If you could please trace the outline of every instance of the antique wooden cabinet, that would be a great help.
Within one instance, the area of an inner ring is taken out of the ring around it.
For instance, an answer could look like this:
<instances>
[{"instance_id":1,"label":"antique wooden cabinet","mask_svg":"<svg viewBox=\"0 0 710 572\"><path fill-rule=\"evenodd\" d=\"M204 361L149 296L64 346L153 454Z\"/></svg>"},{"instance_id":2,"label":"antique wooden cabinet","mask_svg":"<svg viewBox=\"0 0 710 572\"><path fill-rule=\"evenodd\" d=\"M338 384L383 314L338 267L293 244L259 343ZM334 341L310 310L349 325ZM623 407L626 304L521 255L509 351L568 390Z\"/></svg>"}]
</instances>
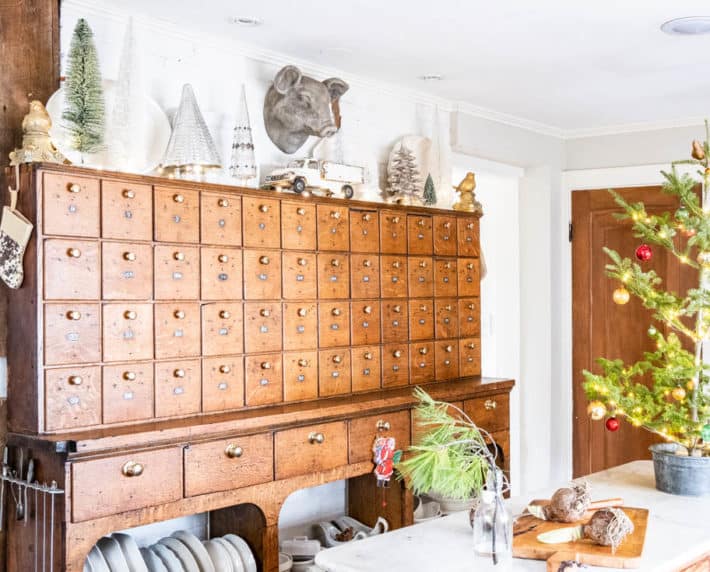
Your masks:
<instances>
[{"instance_id":1,"label":"antique wooden cabinet","mask_svg":"<svg viewBox=\"0 0 710 572\"><path fill-rule=\"evenodd\" d=\"M8 354L10 446L35 459L39 481L54 481L67 493L57 501L54 570L79 571L90 547L105 533L183 515L209 511L212 533L235 532L247 538L263 571L277 570L278 514L283 500L296 489L348 478L350 514L370 523L381 513L395 526L411 523L411 496L397 483L386 489L387 507L375 493L371 447L376 434L392 434L404 448L418 431L410 414L412 385L422 385L438 398L456 403L494 435L507 465L509 441L508 395L513 381L481 379L479 247L479 218L447 211L301 196L52 165L22 169L19 208L36 226L25 256L25 283L10 294ZM29 570L37 549L31 529L9 519L10 570Z\"/></svg>"}]
</instances>

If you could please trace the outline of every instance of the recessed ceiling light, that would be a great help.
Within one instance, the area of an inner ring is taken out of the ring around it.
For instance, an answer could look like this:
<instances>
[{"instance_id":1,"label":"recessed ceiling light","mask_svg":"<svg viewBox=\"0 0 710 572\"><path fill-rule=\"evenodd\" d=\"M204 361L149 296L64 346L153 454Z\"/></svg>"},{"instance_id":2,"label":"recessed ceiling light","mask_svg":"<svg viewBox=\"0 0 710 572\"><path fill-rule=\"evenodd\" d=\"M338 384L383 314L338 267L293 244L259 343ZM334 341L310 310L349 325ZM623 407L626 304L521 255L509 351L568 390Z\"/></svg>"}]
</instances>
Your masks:
<instances>
[{"instance_id":1,"label":"recessed ceiling light","mask_svg":"<svg viewBox=\"0 0 710 572\"><path fill-rule=\"evenodd\" d=\"M710 16L695 16L693 17L686 17L674 19L664 23L661 27L662 31L670 35L682 35L686 36L710 34Z\"/></svg>"},{"instance_id":2,"label":"recessed ceiling light","mask_svg":"<svg viewBox=\"0 0 710 572\"><path fill-rule=\"evenodd\" d=\"M419 76L420 77L418 78L424 81L440 81L444 78L441 75L437 74L426 74Z\"/></svg>"},{"instance_id":3,"label":"recessed ceiling light","mask_svg":"<svg viewBox=\"0 0 710 572\"><path fill-rule=\"evenodd\" d=\"M260 19L255 17L237 16L232 18L233 23L241 26L250 27L259 26L264 22Z\"/></svg>"}]
</instances>

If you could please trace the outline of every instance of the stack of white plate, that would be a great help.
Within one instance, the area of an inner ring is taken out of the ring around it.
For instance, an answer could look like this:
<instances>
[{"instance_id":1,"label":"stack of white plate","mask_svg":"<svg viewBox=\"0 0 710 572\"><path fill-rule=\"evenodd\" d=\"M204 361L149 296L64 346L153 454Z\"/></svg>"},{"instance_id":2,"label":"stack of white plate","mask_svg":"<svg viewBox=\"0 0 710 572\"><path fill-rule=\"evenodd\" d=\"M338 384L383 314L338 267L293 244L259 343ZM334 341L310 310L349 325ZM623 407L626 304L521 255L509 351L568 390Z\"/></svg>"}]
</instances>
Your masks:
<instances>
[{"instance_id":1,"label":"stack of white plate","mask_svg":"<svg viewBox=\"0 0 710 572\"><path fill-rule=\"evenodd\" d=\"M139 549L133 538L127 534L117 533L101 539L89 553L84 568L84 572L256 572L257 568L255 559L247 543L241 538L232 534L202 542L194 535L186 531L178 531L170 537L164 538L150 547Z\"/></svg>"}]
</instances>

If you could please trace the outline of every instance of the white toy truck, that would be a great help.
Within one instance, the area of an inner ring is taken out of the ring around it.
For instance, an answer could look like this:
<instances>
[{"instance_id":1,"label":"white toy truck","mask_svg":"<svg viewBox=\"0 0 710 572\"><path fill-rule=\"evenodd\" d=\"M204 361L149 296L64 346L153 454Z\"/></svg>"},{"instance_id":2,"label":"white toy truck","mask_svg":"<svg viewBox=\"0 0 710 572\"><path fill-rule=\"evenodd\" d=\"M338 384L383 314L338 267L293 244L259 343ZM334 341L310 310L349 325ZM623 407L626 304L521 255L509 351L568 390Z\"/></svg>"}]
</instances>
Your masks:
<instances>
[{"instance_id":1,"label":"white toy truck","mask_svg":"<svg viewBox=\"0 0 710 572\"><path fill-rule=\"evenodd\" d=\"M307 158L294 160L290 162L285 168L277 169L267 176L262 187L266 189L277 190L288 188L299 194L305 191L320 191L327 196L340 195L347 199L352 198L354 193L353 185L364 183L363 168L327 161Z\"/></svg>"}]
</instances>

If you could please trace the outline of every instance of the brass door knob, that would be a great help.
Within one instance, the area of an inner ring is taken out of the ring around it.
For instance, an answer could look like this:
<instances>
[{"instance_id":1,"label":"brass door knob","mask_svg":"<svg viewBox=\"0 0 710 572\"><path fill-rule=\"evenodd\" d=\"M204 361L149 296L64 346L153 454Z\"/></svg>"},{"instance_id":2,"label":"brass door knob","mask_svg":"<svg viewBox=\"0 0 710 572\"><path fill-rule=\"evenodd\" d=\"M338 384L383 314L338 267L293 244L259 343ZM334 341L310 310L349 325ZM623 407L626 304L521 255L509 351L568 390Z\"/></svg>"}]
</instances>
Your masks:
<instances>
[{"instance_id":1,"label":"brass door knob","mask_svg":"<svg viewBox=\"0 0 710 572\"><path fill-rule=\"evenodd\" d=\"M260 310L260 315L263 317L268 317L271 315L271 311L268 309L265 308Z\"/></svg>"},{"instance_id":2,"label":"brass door knob","mask_svg":"<svg viewBox=\"0 0 710 572\"><path fill-rule=\"evenodd\" d=\"M135 261L136 259L136 254L132 252L124 252L123 256L124 260L129 261Z\"/></svg>"},{"instance_id":3,"label":"brass door knob","mask_svg":"<svg viewBox=\"0 0 710 572\"><path fill-rule=\"evenodd\" d=\"M82 384L84 379L80 376L76 375L69 376L68 381L70 385L78 386Z\"/></svg>"},{"instance_id":4,"label":"brass door knob","mask_svg":"<svg viewBox=\"0 0 710 572\"><path fill-rule=\"evenodd\" d=\"M186 374L184 369L175 369L173 372L173 376L176 378L184 378Z\"/></svg>"},{"instance_id":5,"label":"brass door knob","mask_svg":"<svg viewBox=\"0 0 710 572\"><path fill-rule=\"evenodd\" d=\"M67 255L71 258L77 258L81 257L81 250L77 248L69 248L67 251Z\"/></svg>"},{"instance_id":6,"label":"brass door knob","mask_svg":"<svg viewBox=\"0 0 710 572\"><path fill-rule=\"evenodd\" d=\"M144 466L140 463L132 461L128 461L123 465L122 470L122 474L127 477L138 477L142 475L144 471Z\"/></svg>"},{"instance_id":7,"label":"brass door knob","mask_svg":"<svg viewBox=\"0 0 710 572\"><path fill-rule=\"evenodd\" d=\"M127 371L123 373L123 379L129 381L134 381L137 377L135 372Z\"/></svg>"},{"instance_id":8,"label":"brass door knob","mask_svg":"<svg viewBox=\"0 0 710 572\"><path fill-rule=\"evenodd\" d=\"M266 370L271 369L272 366L270 362L266 361L267 362L262 362L260 365L261 369L262 369Z\"/></svg>"},{"instance_id":9,"label":"brass door knob","mask_svg":"<svg viewBox=\"0 0 710 572\"><path fill-rule=\"evenodd\" d=\"M228 207L230 203L229 202L227 199L223 198L222 198L218 200L218 205L221 207Z\"/></svg>"},{"instance_id":10,"label":"brass door knob","mask_svg":"<svg viewBox=\"0 0 710 572\"><path fill-rule=\"evenodd\" d=\"M135 198L135 191L134 191L130 189L124 189L122 193L123 198L131 199Z\"/></svg>"},{"instance_id":11,"label":"brass door knob","mask_svg":"<svg viewBox=\"0 0 710 572\"><path fill-rule=\"evenodd\" d=\"M497 408L497 403L495 400L491 399L487 399L484 403L484 408L487 410L493 410Z\"/></svg>"},{"instance_id":12,"label":"brass door knob","mask_svg":"<svg viewBox=\"0 0 710 572\"><path fill-rule=\"evenodd\" d=\"M173 197L174 202L179 204L184 203L184 196L181 194L175 194Z\"/></svg>"},{"instance_id":13,"label":"brass door knob","mask_svg":"<svg viewBox=\"0 0 710 572\"><path fill-rule=\"evenodd\" d=\"M304 317L306 316L308 312L306 308L299 308L297 311L298 316L300 317Z\"/></svg>"},{"instance_id":14,"label":"brass door knob","mask_svg":"<svg viewBox=\"0 0 710 572\"><path fill-rule=\"evenodd\" d=\"M77 321L81 319L81 312L74 310L70 310L66 315L69 320Z\"/></svg>"},{"instance_id":15,"label":"brass door knob","mask_svg":"<svg viewBox=\"0 0 710 572\"><path fill-rule=\"evenodd\" d=\"M308 360L301 358L297 362L300 367L307 367L309 363Z\"/></svg>"},{"instance_id":16,"label":"brass door knob","mask_svg":"<svg viewBox=\"0 0 710 572\"><path fill-rule=\"evenodd\" d=\"M124 318L128 320L134 320L137 318L137 314L135 311L129 310L124 312Z\"/></svg>"},{"instance_id":17,"label":"brass door knob","mask_svg":"<svg viewBox=\"0 0 710 572\"><path fill-rule=\"evenodd\" d=\"M231 367L227 365L221 365L219 368L220 373L225 374L227 374L231 372Z\"/></svg>"},{"instance_id":18,"label":"brass door knob","mask_svg":"<svg viewBox=\"0 0 710 572\"><path fill-rule=\"evenodd\" d=\"M220 254L218 257L218 261L222 263L224 263L228 262L229 258L228 256L224 254Z\"/></svg>"},{"instance_id":19,"label":"brass door knob","mask_svg":"<svg viewBox=\"0 0 710 572\"><path fill-rule=\"evenodd\" d=\"M259 206L259 211L263 213L267 213L269 210L269 206L267 205L263 204Z\"/></svg>"},{"instance_id":20,"label":"brass door knob","mask_svg":"<svg viewBox=\"0 0 710 572\"><path fill-rule=\"evenodd\" d=\"M376 427L378 431L390 431L391 427L391 426L390 422L383 420L378 420L376 424Z\"/></svg>"},{"instance_id":21,"label":"brass door knob","mask_svg":"<svg viewBox=\"0 0 710 572\"><path fill-rule=\"evenodd\" d=\"M178 261L184 261L185 257L184 253L179 251L176 251L173 255L174 259Z\"/></svg>"},{"instance_id":22,"label":"brass door knob","mask_svg":"<svg viewBox=\"0 0 710 572\"><path fill-rule=\"evenodd\" d=\"M332 360L335 364L339 364L341 363L343 358L339 355L334 355L336 356L333 356Z\"/></svg>"},{"instance_id":23,"label":"brass door knob","mask_svg":"<svg viewBox=\"0 0 710 572\"><path fill-rule=\"evenodd\" d=\"M270 262L270 260L268 256L261 256L259 259L260 264L264 265L268 265Z\"/></svg>"},{"instance_id":24,"label":"brass door knob","mask_svg":"<svg viewBox=\"0 0 710 572\"><path fill-rule=\"evenodd\" d=\"M74 193L78 193L81 191L81 187L79 184L75 183L70 183L67 188L69 192Z\"/></svg>"},{"instance_id":25,"label":"brass door knob","mask_svg":"<svg viewBox=\"0 0 710 572\"><path fill-rule=\"evenodd\" d=\"M231 314L230 312L226 310L223 310L219 312L219 317L223 319L227 319L230 318Z\"/></svg>"},{"instance_id":26,"label":"brass door knob","mask_svg":"<svg viewBox=\"0 0 710 572\"><path fill-rule=\"evenodd\" d=\"M225 449L225 454L228 458L233 459L242 457L243 453L244 453L243 448L231 442Z\"/></svg>"},{"instance_id":27,"label":"brass door knob","mask_svg":"<svg viewBox=\"0 0 710 572\"><path fill-rule=\"evenodd\" d=\"M319 433L313 432L308 435L308 440L310 444L320 444L324 443L325 439L325 437L323 433Z\"/></svg>"},{"instance_id":28,"label":"brass door knob","mask_svg":"<svg viewBox=\"0 0 710 572\"><path fill-rule=\"evenodd\" d=\"M184 319L185 317L185 312L181 310L176 310L174 313L174 317L177 319Z\"/></svg>"}]
</instances>

